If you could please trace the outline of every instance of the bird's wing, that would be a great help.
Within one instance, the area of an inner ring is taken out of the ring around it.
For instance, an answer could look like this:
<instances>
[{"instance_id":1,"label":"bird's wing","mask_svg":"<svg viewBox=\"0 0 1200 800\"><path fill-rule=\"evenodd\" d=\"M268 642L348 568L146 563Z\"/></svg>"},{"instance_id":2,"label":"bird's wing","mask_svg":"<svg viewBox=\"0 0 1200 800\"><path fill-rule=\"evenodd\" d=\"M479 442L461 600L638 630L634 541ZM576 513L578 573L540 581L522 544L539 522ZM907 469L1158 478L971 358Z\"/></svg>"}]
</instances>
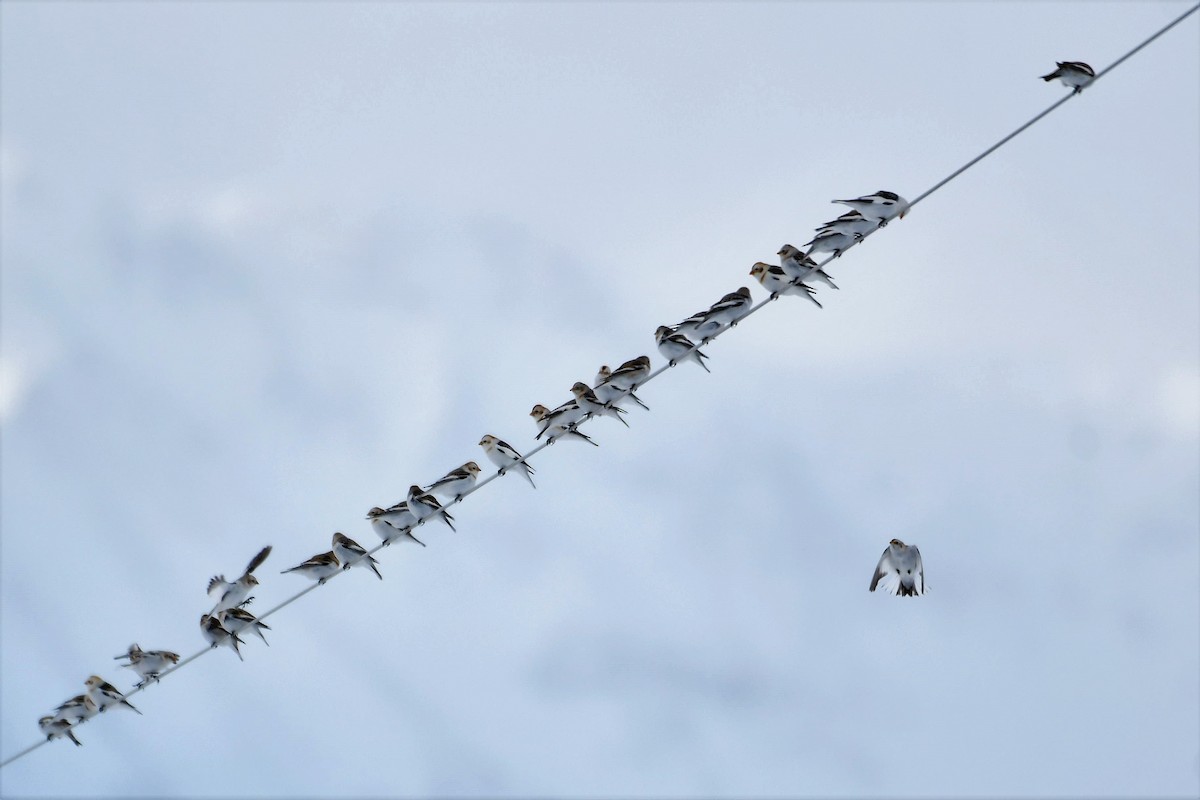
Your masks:
<instances>
[{"instance_id":1,"label":"bird's wing","mask_svg":"<svg viewBox=\"0 0 1200 800\"><path fill-rule=\"evenodd\" d=\"M875 591L881 579L885 578L891 571L892 565L889 556L890 547L883 552L883 553L878 563L870 585L869 590L873 592Z\"/></svg>"},{"instance_id":2,"label":"bird's wing","mask_svg":"<svg viewBox=\"0 0 1200 800\"><path fill-rule=\"evenodd\" d=\"M269 544L261 550L249 563L245 571L246 574L250 574L262 564L270 554L272 548Z\"/></svg>"}]
</instances>

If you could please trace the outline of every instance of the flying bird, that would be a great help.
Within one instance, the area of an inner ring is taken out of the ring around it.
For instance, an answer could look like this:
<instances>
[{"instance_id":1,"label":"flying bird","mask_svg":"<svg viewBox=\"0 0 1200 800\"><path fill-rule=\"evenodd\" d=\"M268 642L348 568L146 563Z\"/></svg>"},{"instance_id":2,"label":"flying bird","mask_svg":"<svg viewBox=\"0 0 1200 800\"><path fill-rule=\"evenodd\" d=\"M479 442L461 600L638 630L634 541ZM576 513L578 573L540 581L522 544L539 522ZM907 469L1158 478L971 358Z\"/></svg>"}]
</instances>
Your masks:
<instances>
[{"instance_id":1,"label":"flying bird","mask_svg":"<svg viewBox=\"0 0 1200 800\"><path fill-rule=\"evenodd\" d=\"M578 406L573 400L568 405L552 411L540 404L534 406L530 414L539 428L538 438L547 433L551 443L564 436L571 438L577 438L595 446L600 446L587 435L570 426L577 420L573 419L575 412L582 413Z\"/></svg>"},{"instance_id":2,"label":"flying bird","mask_svg":"<svg viewBox=\"0 0 1200 800\"><path fill-rule=\"evenodd\" d=\"M903 218L909 210L909 203L904 198L893 192L884 190L880 190L874 194L847 200L835 200L831 202L845 205L859 212L864 219L871 220L878 220L878 227L885 227L888 221L896 217Z\"/></svg>"},{"instance_id":3,"label":"flying bird","mask_svg":"<svg viewBox=\"0 0 1200 800\"><path fill-rule=\"evenodd\" d=\"M536 490L536 486L531 476L535 471L512 446L492 435L488 434L483 437L479 443L490 460L499 467L499 475L504 475L510 467L517 467Z\"/></svg>"},{"instance_id":4,"label":"flying bird","mask_svg":"<svg viewBox=\"0 0 1200 800\"><path fill-rule=\"evenodd\" d=\"M231 632L223 626L222 621L218 616L206 614L200 617L200 627L205 638L209 643L211 648L216 648L221 645L229 646L234 650L240 660L244 660L240 652L239 645L245 643L236 634Z\"/></svg>"},{"instance_id":5,"label":"flying bird","mask_svg":"<svg viewBox=\"0 0 1200 800\"><path fill-rule=\"evenodd\" d=\"M782 267L761 262L756 262L752 267L749 274L757 279L773 298L779 296L792 294L805 297L815 304L818 308L822 308L822 304L813 297L815 291L811 286L788 278Z\"/></svg>"},{"instance_id":6,"label":"flying bird","mask_svg":"<svg viewBox=\"0 0 1200 800\"><path fill-rule=\"evenodd\" d=\"M668 326L660 326L656 329L655 336L657 346L661 354L667 358L671 367L676 366L678 362L691 360L698 364L707 372L712 372L703 361L708 358L690 339L685 336L675 333Z\"/></svg>"},{"instance_id":7,"label":"flying bird","mask_svg":"<svg viewBox=\"0 0 1200 800\"><path fill-rule=\"evenodd\" d=\"M777 253L781 258L780 267L785 275L798 282L802 283L811 277L819 280L833 289L839 289L830 277L810 256L794 246L786 243Z\"/></svg>"},{"instance_id":8,"label":"flying bird","mask_svg":"<svg viewBox=\"0 0 1200 800\"><path fill-rule=\"evenodd\" d=\"M38 722L41 732L46 735L47 742L63 736L67 737L77 746L81 746L82 743L76 738L71 729L73 724L65 719L54 716L45 716L40 718Z\"/></svg>"},{"instance_id":9,"label":"flying bird","mask_svg":"<svg viewBox=\"0 0 1200 800\"><path fill-rule=\"evenodd\" d=\"M126 706L140 715L140 711L125 699L124 695L112 685L108 683L98 676L92 675L84 682L88 689L86 694L94 703L99 711L104 712L109 706Z\"/></svg>"},{"instance_id":10,"label":"flying bird","mask_svg":"<svg viewBox=\"0 0 1200 800\"><path fill-rule=\"evenodd\" d=\"M1056 69L1051 73L1041 77L1044 81L1048 82L1057 78L1066 86L1073 89L1073 94L1077 94L1096 77L1092 67L1084 62L1069 62L1056 62Z\"/></svg>"},{"instance_id":11,"label":"flying bird","mask_svg":"<svg viewBox=\"0 0 1200 800\"><path fill-rule=\"evenodd\" d=\"M342 533L334 532L332 539L333 552L344 565L342 569L346 570L355 565L371 569L381 581L382 576L378 569L378 561L368 553L366 549Z\"/></svg>"},{"instance_id":12,"label":"flying bird","mask_svg":"<svg viewBox=\"0 0 1200 800\"><path fill-rule=\"evenodd\" d=\"M339 560L333 552L329 551L314 556L297 566L281 571L281 574L295 572L316 581L322 585L331 577L339 572L341 568Z\"/></svg>"},{"instance_id":13,"label":"flying bird","mask_svg":"<svg viewBox=\"0 0 1200 800\"><path fill-rule=\"evenodd\" d=\"M252 573L264 562L271 552L271 546L266 546L252 558L242 576L231 582L226 581L223 575L214 576L208 584L207 593L216 600L216 604L210 613L216 613L232 607L245 605L251 601L249 594L259 582Z\"/></svg>"},{"instance_id":14,"label":"flying bird","mask_svg":"<svg viewBox=\"0 0 1200 800\"><path fill-rule=\"evenodd\" d=\"M883 582L883 591L900 596L918 596L925 593L923 565L919 549L914 545L906 545L898 539L892 539L880 558L869 588L873 592Z\"/></svg>"},{"instance_id":15,"label":"flying bird","mask_svg":"<svg viewBox=\"0 0 1200 800\"><path fill-rule=\"evenodd\" d=\"M436 495L440 494L448 499L461 500L463 495L474 486L481 471L477 463L473 461L469 461L458 468L454 469L438 480L426 487L426 491Z\"/></svg>"},{"instance_id":16,"label":"flying bird","mask_svg":"<svg viewBox=\"0 0 1200 800\"><path fill-rule=\"evenodd\" d=\"M151 682L157 682L160 674L171 666L178 663L180 659L179 654L170 651L160 650L144 651L135 643L130 645L127 653L114 657L115 660L127 659L128 663L120 664L120 666L133 669L142 679L136 686L140 688Z\"/></svg>"}]
</instances>

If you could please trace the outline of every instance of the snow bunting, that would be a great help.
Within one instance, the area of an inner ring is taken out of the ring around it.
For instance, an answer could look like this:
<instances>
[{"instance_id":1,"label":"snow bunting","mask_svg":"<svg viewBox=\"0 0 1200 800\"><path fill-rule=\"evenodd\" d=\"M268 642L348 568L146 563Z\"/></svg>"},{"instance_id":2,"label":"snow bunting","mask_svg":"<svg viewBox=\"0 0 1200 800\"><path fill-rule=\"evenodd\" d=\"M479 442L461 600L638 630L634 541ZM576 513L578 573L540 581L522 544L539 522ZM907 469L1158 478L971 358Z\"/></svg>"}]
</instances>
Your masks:
<instances>
[{"instance_id":1,"label":"snow bunting","mask_svg":"<svg viewBox=\"0 0 1200 800\"><path fill-rule=\"evenodd\" d=\"M846 205L857 211L867 220L878 220L878 226L882 228L893 218L897 217L902 218L908 213L909 204L904 198L893 192L880 190L874 194L847 200L835 200L831 202Z\"/></svg>"},{"instance_id":2,"label":"snow bunting","mask_svg":"<svg viewBox=\"0 0 1200 800\"><path fill-rule=\"evenodd\" d=\"M694 314L673 327L673 332L690 338L701 339L719 330L720 325L709 320L708 309Z\"/></svg>"},{"instance_id":3,"label":"snow bunting","mask_svg":"<svg viewBox=\"0 0 1200 800\"><path fill-rule=\"evenodd\" d=\"M627 399L631 400L644 409L649 411L649 406L636 396L631 388L623 388L612 381L613 371L606 365L602 365L595 376L593 390L601 401L607 404L617 404Z\"/></svg>"},{"instance_id":4,"label":"snow bunting","mask_svg":"<svg viewBox=\"0 0 1200 800\"><path fill-rule=\"evenodd\" d=\"M418 485L412 485L409 490L407 501L409 511L417 517L419 525L423 524L425 519L434 516L438 517L454 531L453 517L445 510L437 499L431 494L422 490Z\"/></svg>"},{"instance_id":5,"label":"snow bunting","mask_svg":"<svg viewBox=\"0 0 1200 800\"><path fill-rule=\"evenodd\" d=\"M1048 82L1058 78L1064 85L1073 89L1073 94L1077 94L1095 78L1095 72L1088 64L1081 62L1056 62L1056 69L1049 74L1041 77L1044 81Z\"/></svg>"},{"instance_id":6,"label":"snow bunting","mask_svg":"<svg viewBox=\"0 0 1200 800\"><path fill-rule=\"evenodd\" d=\"M536 489L534 482L531 476L535 471L527 462L523 461L523 457L510 445L494 436L488 434L483 437L479 443L490 460L499 467L499 475L504 475L509 468L514 466L519 469L529 482Z\"/></svg>"},{"instance_id":7,"label":"snow bunting","mask_svg":"<svg viewBox=\"0 0 1200 800\"><path fill-rule=\"evenodd\" d=\"M625 362L612 372L608 382L618 388L631 391L637 388L651 372L651 364L648 356L643 355Z\"/></svg>"},{"instance_id":8,"label":"snow bunting","mask_svg":"<svg viewBox=\"0 0 1200 800\"><path fill-rule=\"evenodd\" d=\"M655 335L657 346L661 354L668 359L670 365L674 367L681 361L693 360L708 372L712 372L703 361L708 358L691 340L685 336L673 333L668 326L659 326L656 330Z\"/></svg>"},{"instance_id":9,"label":"snow bunting","mask_svg":"<svg viewBox=\"0 0 1200 800\"><path fill-rule=\"evenodd\" d=\"M576 403L572 401L566 406L560 406L556 411L551 411L541 404L535 405L530 414L539 428L538 439L544 434L548 436L551 443L564 436L571 438L578 438L595 446L599 446L590 437L571 427L577 419L573 418L575 413L583 413Z\"/></svg>"},{"instance_id":10,"label":"snow bunting","mask_svg":"<svg viewBox=\"0 0 1200 800\"><path fill-rule=\"evenodd\" d=\"M86 693L95 704L99 711L103 712L109 707L114 705L127 707L139 714L143 713L125 699L124 695L112 685L108 683L98 676L92 675L84 682L88 689Z\"/></svg>"},{"instance_id":11,"label":"snow bunting","mask_svg":"<svg viewBox=\"0 0 1200 800\"><path fill-rule=\"evenodd\" d=\"M839 289L830 277L810 256L794 246L785 243L777 253L781 258L780 267L785 275L796 281L803 283L810 278L819 280L834 289Z\"/></svg>"},{"instance_id":12,"label":"snow bunting","mask_svg":"<svg viewBox=\"0 0 1200 800\"><path fill-rule=\"evenodd\" d=\"M461 501L463 495L474 486L481 471L477 463L470 461L453 470L427 487L425 491L457 501Z\"/></svg>"},{"instance_id":13,"label":"snow bunting","mask_svg":"<svg viewBox=\"0 0 1200 800\"><path fill-rule=\"evenodd\" d=\"M332 539L333 552L346 570L353 566L359 566L369 568L382 580L382 576L377 567L378 562L359 544L342 533L334 532Z\"/></svg>"},{"instance_id":14,"label":"snow bunting","mask_svg":"<svg viewBox=\"0 0 1200 800\"><path fill-rule=\"evenodd\" d=\"M64 736L68 737L76 746L81 746L81 742L76 738L71 729L73 724L69 721L55 716L44 716L39 719L38 724L41 731L46 737L47 741Z\"/></svg>"},{"instance_id":15,"label":"snow bunting","mask_svg":"<svg viewBox=\"0 0 1200 800\"><path fill-rule=\"evenodd\" d=\"M252 558L242 576L231 582L226 581L223 575L214 576L208 584L207 593L216 600L216 604L210 613L216 613L225 609L246 604L250 601L249 594L259 582L252 573L264 562L271 552L271 546L267 546Z\"/></svg>"},{"instance_id":16,"label":"snow bunting","mask_svg":"<svg viewBox=\"0 0 1200 800\"><path fill-rule=\"evenodd\" d=\"M232 633L224 627L220 618L213 615L206 614L201 616L200 621L202 633L213 649L221 645L226 645L232 648L238 656L239 660L244 660L237 645L244 643L236 634Z\"/></svg>"},{"instance_id":17,"label":"snow bunting","mask_svg":"<svg viewBox=\"0 0 1200 800\"><path fill-rule=\"evenodd\" d=\"M902 596L918 596L925 593L922 558L916 545L906 545L898 539L892 539L880 558L869 588L873 592L884 581L883 587L884 591Z\"/></svg>"},{"instance_id":18,"label":"snow bunting","mask_svg":"<svg viewBox=\"0 0 1200 800\"><path fill-rule=\"evenodd\" d=\"M234 608L221 612L218 616L223 627L231 634L238 634L248 629L265 643L269 645L262 631L271 629L270 627L246 610L241 608Z\"/></svg>"},{"instance_id":19,"label":"snow bunting","mask_svg":"<svg viewBox=\"0 0 1200 800\"><path fill-rule=\"evenodd\" d=\"M853 235L859 242L867 234L879 227L878 220L869 220L856 210L851 210L834 220L824 223L816 229L819 233L829 231Z\"/></svg>"},{"instance_id":20,"label":"snow bunting","mask_svg":"<svg viewBox=\"0 0 1200 800\"><path fill-rule=\"evenodd\" d=\"M628 427L628 423L622 418L626 411L614 405L609 405L602 402L587 384L577 381L572 385L571 390L580 409L594 416L612 416Z\"/></svg>"},{"instance_id":21,"label":"snow bunting","mask_svg":"<svg viewBox=\"0 0 1200 800\"><path fill-rule=\"evenodd\" d=\"M399 524L393 521L385 509L373 508L368 514L373 529L381 539L384 546L388 546L396 540L410 540L424 547L423 543L412 534L411 529L416 523L415 517L411 517L411 522L407 524ZM407 506L404 502L405 511L407 515Z\"/></svg>"},{"instance_id":22,"label":"snow bunting","mask_svg":"<svg viewBox=\"0 0 1200 800\"><path fill-rule=\"evenodd\" d=\"M88 694L80 694L69 699L55 709L55 719L62 720L72 724L88 719L100 711L95 701Z\"/></svg>"},{"instance_id":23,"label":"snow bunting","mask_svg":"<svg viewBox=\"0 0 1200 800\"><path fill-rule=\"evenodd\" d=\"M281 571L281 574L295 572L314 580L323 585L330 578L342 569L339 561L333 551L317 554L304 562L294 567Z\"/></svg>"},{"instance_id":24,"label":"snow bunting","mask_svg":"<svg viewBox=\"0 0 1200 800\"><path fill-rule=\"evenodd\" d=\"M805 297L815 304L818 308L822 307L821 303L815 299L812 287L789 278L780 266L772 265L757 261L753 266L749 274L757 279L763 286L774 297L791 294Z\"/></svg>"},{"instance_id":25,"label":"snow bunting","mask_svg":"<svg viewBox=\"0 0 1200 800\"><path fill-rule=\"evenodd\" d=\"M735 327L740 320L750 309L752 305L751 293L748 287L740 287L737 291L726 294L722 298L712 305L707 313L708 321L715 323L719 329L726 326Z\"/></svg>"},{"instance_id":26,"label":"snow bunting","mask_svg":"<svg viewBox=\"0 0 1200 800\"><path fill-rule=\"evenodd\" d=\"M127 659L128 663L119 666L133 669L142 679L136 686L140 688L153 681L157 681L160 674L171 666L179 662L180 658L179 654L165 650L153 651L144 651L135 643L129 647L128 653L114 657L115 660Z\"/></svg>"},{"instance_id":27,"label":"snow bunting","mask_svg":"<svg viewBox=\"0 0 1200 800\"><path fill-rule=\"evenodd\" d=\"M840 257L845 250L857 243L858 239L853 235L831 231L819 232L812 240L804 244L809 248L809 254L813 254L825 252L832 252L835 257Z\"/></svg>"}]
</instances>

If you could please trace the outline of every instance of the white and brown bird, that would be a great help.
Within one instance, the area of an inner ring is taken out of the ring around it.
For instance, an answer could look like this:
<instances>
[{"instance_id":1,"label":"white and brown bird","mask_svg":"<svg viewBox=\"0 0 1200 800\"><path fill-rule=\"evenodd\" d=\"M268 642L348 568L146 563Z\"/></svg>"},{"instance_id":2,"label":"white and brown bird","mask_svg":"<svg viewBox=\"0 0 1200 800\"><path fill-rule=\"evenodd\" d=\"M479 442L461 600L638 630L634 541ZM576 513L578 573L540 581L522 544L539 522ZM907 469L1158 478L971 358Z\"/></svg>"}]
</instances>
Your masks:
<instances>
[{"instance_id":1,"label":"white and brown bird","mask_svg":"<svg viewBox=\"0 0 1200 800\"><path fill-rule=\"evenodd\" d=\"M625 410L613 405L604 403L586 383L578 381L572 385L571 390L580 409L594 416L609 416L615 418L628 428L628 423L624 420Z\"/></svg>"},{"instance_id":2,"label":"white and brown bird","mask_svg":"<svg viewBox=\"0 0 1200 800\"><path fill-rule=\"evenodd\" d=\"M789 295L805 296L819 308L823 308L821 304L814 296L815 290L810 286L802 282L789 278L780 266L767 264L763 262L756 262L752 267L749 274L757 279L764 288L774 297Z\"/></svg>"},{"instance_id":3,"label":"white and brown bird","mask_svg":"<svg viewBox=\"0 0 1200 800\"><path fill-rule=\"evenodd\" d=\"M611 368L606 365L601 365L597 372L593 384L593 390L598 398L606 404L618 404L627 400L631 400L645 410L649 410L649 406L636 396L631 388L625 388L612 381L613 373Z\"/></svg>"},{"instance_id":4,"label":"white and brown bird","mask_svg":"<svg viewBox=\"0 0 1200 800\"><path fill-rule=\"evenodd\" d=\"M473 488L481 471L481 469L475 461L470 461L451 471L433 483L426 487L426 491L436 495L440 495L448 499L461 500L463 494Z\"/></svg>"},{"instance_id":5,"label":"white and brown bird","mask_svg":"<svg viewBox=\"0 0 1200 800\"><path fill-rule=\"evenodd\" d=\"M1056 70L1040 78L1047 82L1058 79L1066 86L1073 89L1073 94L1077 94L1095 78L1095 72L1091 66L1083 62L1056 62Z\"/></svg>"},{"instance_id":6,"label":"white and brown bird","mask_svg":"<svg viewBox=\"0 0 1200 800\"><path fill-rule=\"evenodd\" d=\"M143 679L136 685L140 687L158 680L160 674L180 660L179 654L170 651L160 650L143 651L138 644L134 643L130 645L127 653L114 657L115 660L127 659L128 663L120 664L120 666L132 669Z\"/></svg>"},{"instance_id":7,"label":"white and brown bird","mask_svg":"<svg viewBox=\"0 0 1200 800\"><path fill-rule=\"evenodd\" d=\"M82 743L77 739L71 730L73 723L65 719L55 716L45 716L40 718L38 722L40 730L46 737L47 741L64 736L68 738L77 746L81 746Z\"/></svg>"},{"instance_id":8,"label":"white and brown bird","mask_svg":"<svg viewBox=\"0 0 1200 800\"><path fill-rule=\"evenodd\" d=\"M860 241L867 234L879 227L878 220L873 219L869 220L856 210L852 210L833 220L822 224L817 230L818 232L831 231L848 234L856 237Z\"/></svg>"},{"instance_id":9,"label":"white and brown bird","mask_svg":"<svg viewBox=\"0 0 1200 800\"><path fill-rule=\"evenodd\" d=\"M892 539L880 558L868 590L874 592L878 586L886 592L901 596L919 596L925 593L923 564L920 552L915 545L908 545L897 539Z\"/></svg>"},{"instance_id":10,"label":"white and brown bird","mask_svg":"<svg viewBox=\"0 0 1200 800\"><path fill-rule=\"evenodd\" d=\"M407 512L407 502L403 502L397 505L403 506L403 515L376 507L367 512L372 528L381 539L384 546L388 546L395 541L412 541L424 547L423 543L412 534L412 528L416 523L416 518Z\"/></svg>"},{"instance_id":11,"label":"white and brown bird","mask_svg":"<svg viewBox=\"0 0 1200 800\"><path fill-rule=\"evenodd\" d=\"M98 704L87 694L80 694L69 699L55 709L55 719L64 720L72 724L88 719L99 712Z\"/></svg>"},{"instance_id":12,"label":"white and brown bird","mask_svg":"<svg viewBox=\"0 0 1200 800\"><path fill-rule=\"evenodd\" d=\"M536 486L531 476L535 471L533 467L523 460L523 456L510 445L490 434L486 434L478 443L484 450L489 459L499 468L499 474L504 475L511 467L519 470L536 490Z\"/></svg>"},{"instance_id":13,"label":"white and brown bird","mask_svg":"<svg viewBox=\"0 0 1200 800\"><path fill-rule=\"evenodd\" d=\"M884 190L880 190L871 195L866 195L858 198L832 201L834 203L846 205L860 213L865 220L878 220L878 226L882 228L886 226L889 220L897 217L902 218L906 215L909 209L909 202L894 192Z\"/></svg>"},{"instance_id":14,"label":"white and brown bird","mask_svg":"<svg viewBox=\"0 0 1200 800\"><path fill-rule=\"evenodd\" d=\"M707 372L712 372L704 362L709 357L699 350L698 346L685 336L675 333L668 326L659 326L655 332L656 343L660 352L668 361L672 368L682 361L693 361L699 365Z\"/></svg>"},{"instance_id":15,"label":"white and brown bird","mask_svg":"<svg viewBox=\"0 0 1200 800\"><path fill-rule=\"evenodd\" d=\"M531 410L530 415L538 426L539 430L537 439L546 434L551 443L562 437L582 440L594 446L600 446L588 436L573 427L574 423L583 417L584 413L573 400L553 411L538 403Z\"/></svg>"},{"instance_id":16,"label":"white and brown bird","mask_svg":"<svg viewBox=\"0 0 1200 800\"><path fill-rule=\"evenodd\" d=\"M830 277L810 256L794 246L785 243L777 253L781 259L780 267L785 275L796 281L803 283L810 278L818 280L834 289L839 289Z\"/></svg>"},{"instance_id":17,"label":"white and brown bird","mask_svg":"<svg viewBox=\"0 0 1200 800\"><path fill-rule=\"evenodd\" d=\"M651 371L651 363L648 356L643 355L620 364L617 369L613 370L608 379L609 383L623 390L630 391L635 390L644 381Z\"/></svg>"},{"instance_id":18,"label":"white and brown bird","mask_svg":"<svg viewBox=\"0 0 1200 800\"><path fill-rule=\"evenodd\" d=\"M235 635L248 630L260 638L265 644L269 645L262 630L270 630L270 627L244 608L226 609L218 615L224 628L230 633Z\"/></svg>"},{"instance_id":19,"label":"white and brown bird","mask_svg":"<svg viewBox=\"0 0 1200 800\"><path fill-rule=\"evenodd\" d=\"M426 492L416 485L411 485L406 500L409 510L418 518L418 525L423 524L424 520L433 517L439 518L452 530L456 530L453 524L453 517L442 506L433 494Z\"/></svg>"},{"instance_id":20,"label":"white and brown bird","mask_svg":"<svg viewBox=\"0 0 1200 800\"><path fill-rule=\"evenodd\" d=\"M294 572L323 584L331 577L340 571L341 565L337 557L333 552L329 551L315 555L297 566L281 571L281 574Z\"/></svg>"},{"instance_id":21,"label":"white and brown bird","mask_svg":"<svg viewBox=\"0 0 1200 800\"><path fill-rule=\"evenodd\" d=\"M226 581L223 575L214 576L210 581L207 588L207 594L215 599L216 603L210 613L215 613L233 607L245 605L250 602L250 593L259 582L252 573L264 562L271 552L271 546L266 546L252 558L243 574L234 581Z\"/></svg>"},{"instance_id":22,"label":"white and brown bird","mask_svg":"<svg viewBox=\"0 0 1200 800\"><path fill-rule=\"evenodd\" d=\"M200 626L204 637L209 642L211 649L223 645L231 647L235 652L240 660L244 660L240 652L239 645L245 643L237 635L225 628L221 618L215 615L205 614L200 617Z\"/></svg>"},{"instance_id":23,"label":"white and brown bird","mask_svg":"<svg viewBox=\"0 0 1200 800\"><path fill-rule=\"evenodd\" d=\"M378 562L359 544L342 533L334 532L332 539L333 551L343 565L343 569L348 569L353 566L359 566L371 569L381 581L382 576L378 569Z\"/></svg>"},{"instance_id":24,"label":"white and brown bird","mask_svg":"<svg viewBox=\"0 0 1200 800\"><path fill-rule=\"evenodd\" d=\"M752 304L752 297L748 287L741 287L737 290L727 294L711 306L707 314L707 320L717 325L719 329L727 326L735 327L740 319L748 313Z\"/></svg>"},{"instance_id":25,"label":"white and brown bird","mask_svg":"<svg viewBox=\"0 0 1200 800\"><path fill-rule=\"evenodd\" d=\"M141 715L139 710L126 700L124 695L112 685L108 683L98 676L92 675L85 682L88 697L93 701L100 712L104 712L109 706L125 706Z\"/></svg>"}]
</instances>

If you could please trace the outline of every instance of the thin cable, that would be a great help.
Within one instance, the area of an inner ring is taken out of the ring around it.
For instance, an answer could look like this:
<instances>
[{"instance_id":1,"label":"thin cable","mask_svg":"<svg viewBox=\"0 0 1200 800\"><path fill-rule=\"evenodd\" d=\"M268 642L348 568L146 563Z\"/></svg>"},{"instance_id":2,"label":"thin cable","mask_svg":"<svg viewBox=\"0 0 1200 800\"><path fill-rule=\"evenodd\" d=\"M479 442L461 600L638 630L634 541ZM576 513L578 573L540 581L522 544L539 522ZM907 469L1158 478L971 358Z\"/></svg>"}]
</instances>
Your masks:
<instances>
[{"instance_id":1,"label":"thin cable","mask_svg":"<svg viewBox=\"0 0 1200 800\"><path fill-rule=\"evenodd\" d=\"M934 193L993 152L1076 95L1074 91L1063 97L910 202L909 209ZM1145 40L1097 74L1088 87L1200 8L1200 2ZM723 335L768 304L778 299L780 295L774 294L753 306L732 325L724 327L693 346L697 350ZM263 620L348 570L340 570L321 582L315 582L257 617ZM499 469L442 506L445 510L461 502L467 497L501 476ZM159 679L169 675L216 648L209 645L159 674ZM50 739L43 739L0 762L0 769L48 743ZM836 256L829 256L817 266L823 267L882 228L882 224L863 234L861 238L851 243ZM635 386L636 391L679 363L677 358L675 364L667 363L649 373L646 378ZM517 462L524 462L554 443L555 439L547 439L520 457ZM376 546L347 566L376 553L391 542L385 542ZM134 688L124 695L128 698L144 690L151 682L147 682ZM67 730L73 730L97 715L74 722ZM592 418L590 414L571 428L575 428ZM425 519L405 530L410 531L424 524Z\"/></svg>"}]
</instances>

